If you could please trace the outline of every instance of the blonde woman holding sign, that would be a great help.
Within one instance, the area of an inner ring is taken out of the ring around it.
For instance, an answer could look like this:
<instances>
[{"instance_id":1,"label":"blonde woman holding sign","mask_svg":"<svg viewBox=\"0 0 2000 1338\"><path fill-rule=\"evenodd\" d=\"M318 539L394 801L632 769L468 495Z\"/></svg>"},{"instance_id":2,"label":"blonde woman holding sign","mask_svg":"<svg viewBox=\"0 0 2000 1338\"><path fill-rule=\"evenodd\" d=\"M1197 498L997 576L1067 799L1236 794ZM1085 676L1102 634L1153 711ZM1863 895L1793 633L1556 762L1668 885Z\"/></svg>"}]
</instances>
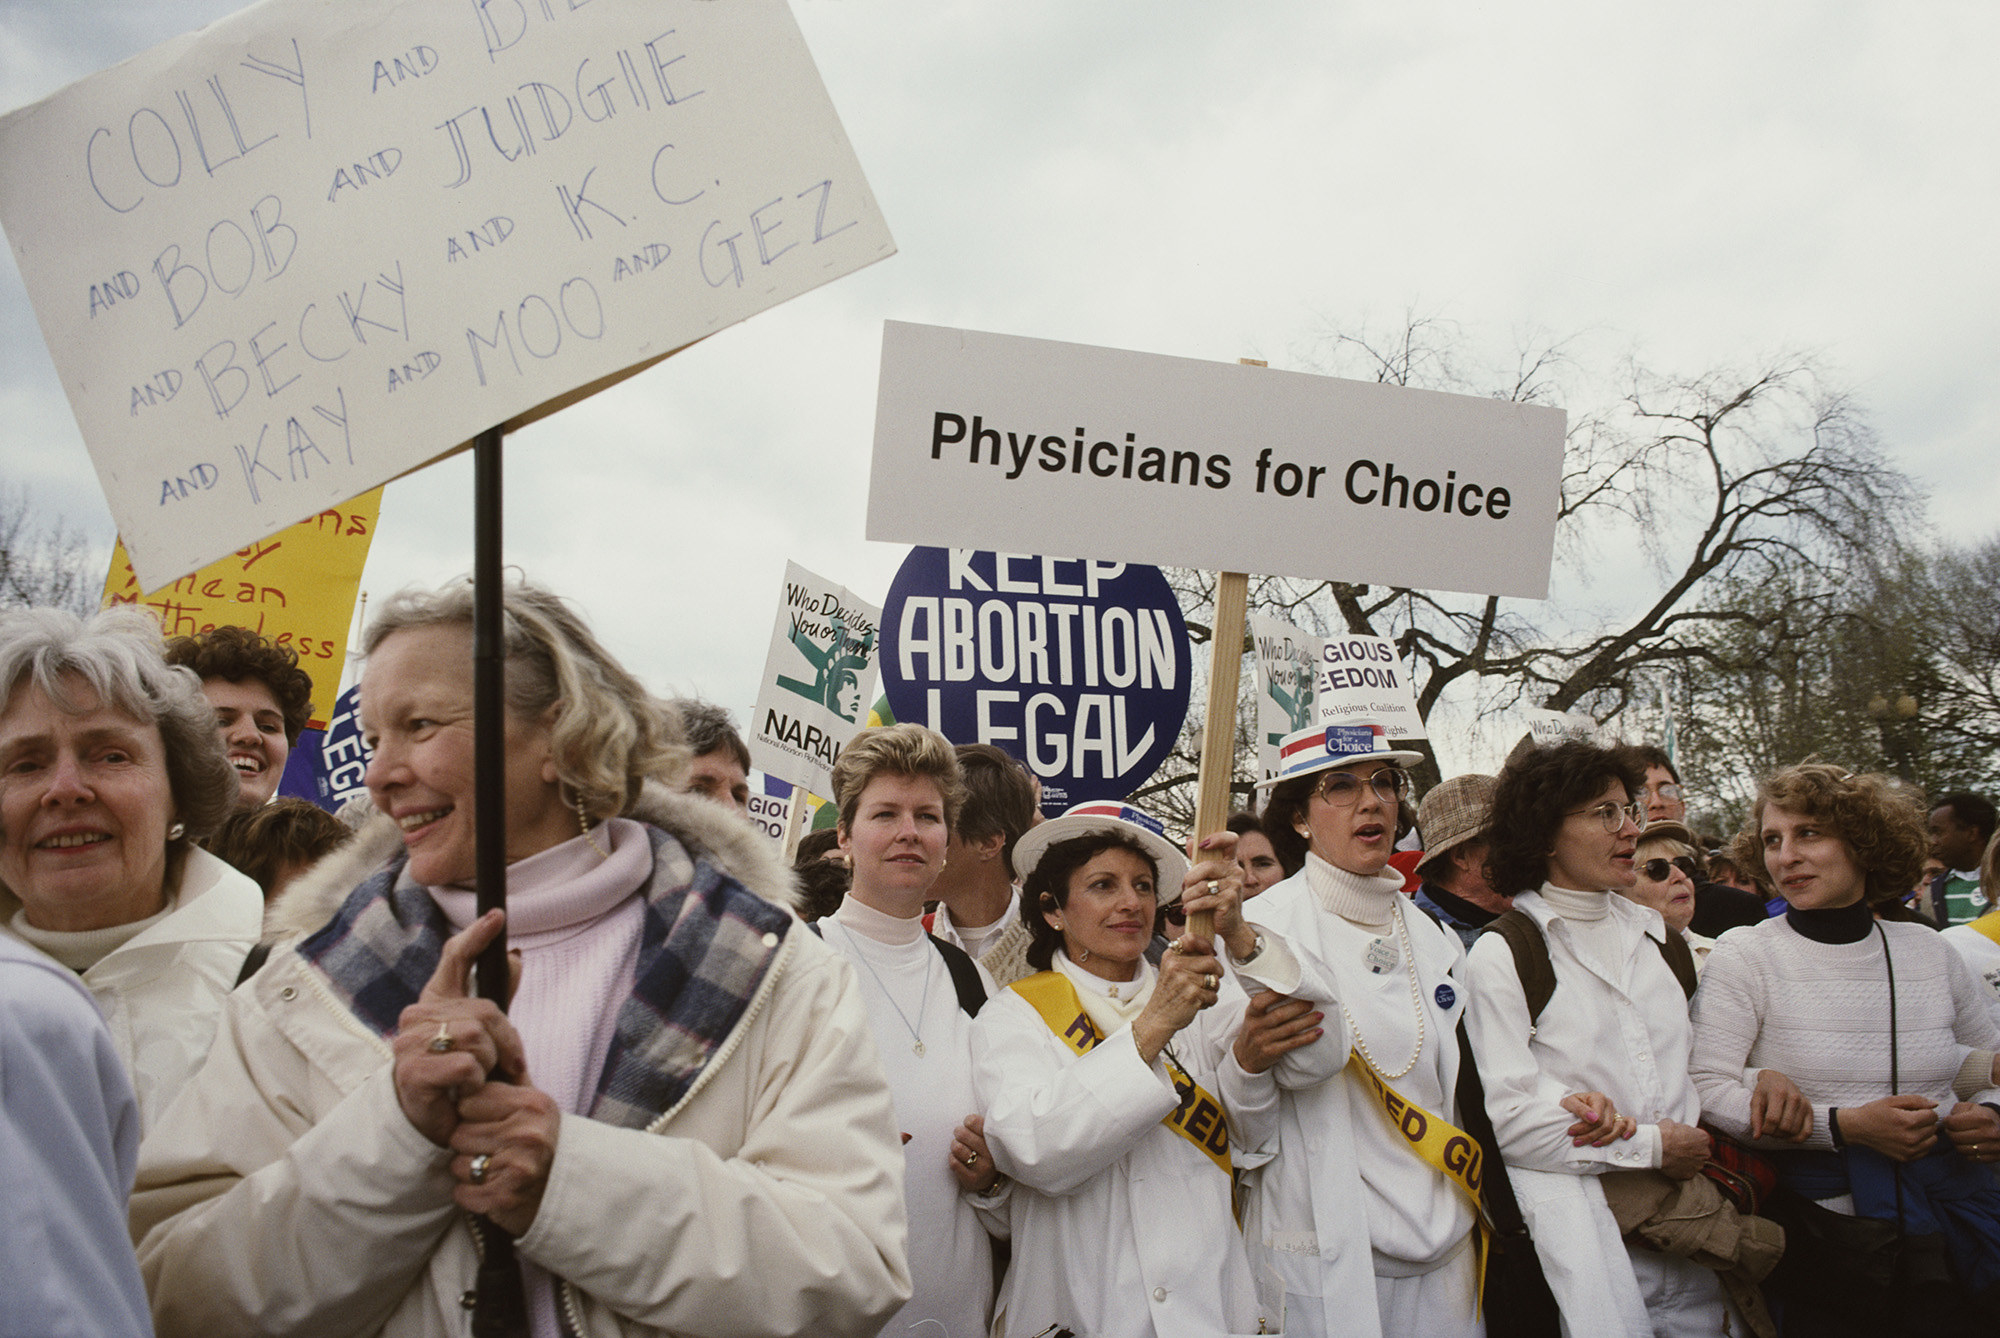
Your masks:
<instances>
[{"instance_id":1,"label":"blonde woman holding sign","mask_svg":"<svg viewBox=\"0 0 2000 1338\"><path fill-rule=\"evenodd\" d=\"M1270 990L1307 1003L1323 1021L1307 1042L1279 1057L1272 1071L1279 1093L1277 1153L1255 1179L1243 1223L1262 1282L1284 1292L1287 1334L1359 1336L1422 1334L1430 1338L1467 1338L1484 1332L1477 1308L1477 1146L1459 1130L1454 1097L1460 1059L1455 1033L1465 1002L1461 941L1400 896L1401 876L1385 871L1395 843L1398 806L1410 787L1404 767L1420 754L1390 749L1376 727L1320 726L1285 736L1265 825L1295 832L1307 845L1304 870L1262 894L1244 910L1261 936L1257 951L1237 964L1246 990Z\"/></svg>"},{"instance_id":2,"label":"blonde woman holding sign","mask_svg":"<svg viewBox=\"0 0 2000 1338\"><path fill-rule=\"evenodd\" d=\"M1012 1338L1067 1332L1098 1338L1201 1338L1280 1331L1278 1311L1259 1308L1244 1247L1232 1216L1232 1170L1260 1164L1268 1155L1276 1093L1267 1076L1247 1073L1229 1054L1235 1035L1214 1003L1226 993L1243 1002L1206 939L1183 938L1156 971L1144 958L1158 905L1179 891L1189 912L1213 911L1218 939L1250 940L1239 911L1241 874L1223 860L1193 870L1148 815L1115 802L1082 804L1026 833L1013 856L1023 876L1022 917L1034 939L1026 955L1036 971L987 1003L972 1030L975 1077L992 1159L1015 1183L1010 1205L1013 1250L994 1333ZM1220 1074L1235 1069L1226 1090Z\"/></svg>"}]
</instances>

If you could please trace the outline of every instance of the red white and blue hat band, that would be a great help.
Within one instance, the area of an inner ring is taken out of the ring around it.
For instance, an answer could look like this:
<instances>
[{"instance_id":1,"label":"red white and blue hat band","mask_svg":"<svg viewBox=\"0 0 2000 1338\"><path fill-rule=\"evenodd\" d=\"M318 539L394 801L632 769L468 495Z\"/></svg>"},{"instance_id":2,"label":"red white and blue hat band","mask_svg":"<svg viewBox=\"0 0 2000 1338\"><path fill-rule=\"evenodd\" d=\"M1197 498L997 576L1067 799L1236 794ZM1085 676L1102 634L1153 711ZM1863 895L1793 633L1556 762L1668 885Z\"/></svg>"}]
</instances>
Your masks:
<instances>
[{"instance_id":1,"label":"red white and blue hat band","mask_svg":"<svg viewBox=\"0 0 2000 1338\"><path fill-rule=\"evenodd\" d=\"M1114 800L1089 801L1071 807L1061 815L1032 827L1017 842L1012 857L1017 874L1025 883L1048 849L1062 841L1099 834L1114 834L1133 840L1151 855L1157 868L1156 899L1164 905L1178 897L1190 863L1184 853L1165 834L1164 824L1148 813Z\"/></svg>"},{"instance_id":2,"label":"red white and blue hat band","mask_svg":"<svg viewBox=\"0 0 2000 1338\"><path fill-rule=\"evenodd\" d=\"M1287 780L1319 771L1373 760L1408 765L1421 760L1421 753L1393 748L1379 724L1314 726L1285 735L1279 743L1279 762L1276 774L1258 783L1258 788L1266 788Z\"/></svg>"}]
</instances>

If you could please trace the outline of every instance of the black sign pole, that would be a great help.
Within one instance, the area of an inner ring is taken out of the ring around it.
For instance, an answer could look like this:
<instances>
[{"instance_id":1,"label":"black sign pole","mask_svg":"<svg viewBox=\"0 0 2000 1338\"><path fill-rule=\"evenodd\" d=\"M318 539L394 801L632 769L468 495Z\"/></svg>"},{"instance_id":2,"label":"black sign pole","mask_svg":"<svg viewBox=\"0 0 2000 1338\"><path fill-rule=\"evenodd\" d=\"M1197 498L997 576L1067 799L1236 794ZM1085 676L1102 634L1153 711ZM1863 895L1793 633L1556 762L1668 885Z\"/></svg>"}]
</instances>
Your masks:
<instances>
[{"instance_id":1,"label":"black sign pole","mask_svg":"<svg viewBox=\"0 0 2000 1338\"><path fill-rule=\"evenodd\" d=\"M475 496L474 625L476 888L478 914L506 906L504 633L502 543L502 428L495 427L479 434L474 442ZM483 1245L477 1279L472 1327L475 1338L525 1338L528 1328L522 1284L514 1253L512 1236L482 1217L476 1234ZM506 1010L510 990L505 928L475 963L476 994Z\"/></svg>"}]
</instances>

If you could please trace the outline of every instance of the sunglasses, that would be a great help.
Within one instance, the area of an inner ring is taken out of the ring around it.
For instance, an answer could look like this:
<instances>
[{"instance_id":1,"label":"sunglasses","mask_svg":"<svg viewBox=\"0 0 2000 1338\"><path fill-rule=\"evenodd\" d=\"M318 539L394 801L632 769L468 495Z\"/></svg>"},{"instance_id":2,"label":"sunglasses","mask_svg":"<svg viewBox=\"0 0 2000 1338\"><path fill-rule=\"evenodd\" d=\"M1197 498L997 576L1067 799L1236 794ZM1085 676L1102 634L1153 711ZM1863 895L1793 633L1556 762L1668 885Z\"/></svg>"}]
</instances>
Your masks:
<instances>
[{"instance_id":1,"label":"sunglasses","mask_svg":"<svg viewBox=\"0 0 2000 1338\"><path fill-rule=\"evenodd\" d=\"M1687 875L1691 881L1697 878L1697 866L1693 857L1684 855L1670 859L1655 858L1644 861L1639 867L1645 876L1653 882L1664 882L1669 879L1672 869L1677 868Z\"/></svg>"}]
</instances>

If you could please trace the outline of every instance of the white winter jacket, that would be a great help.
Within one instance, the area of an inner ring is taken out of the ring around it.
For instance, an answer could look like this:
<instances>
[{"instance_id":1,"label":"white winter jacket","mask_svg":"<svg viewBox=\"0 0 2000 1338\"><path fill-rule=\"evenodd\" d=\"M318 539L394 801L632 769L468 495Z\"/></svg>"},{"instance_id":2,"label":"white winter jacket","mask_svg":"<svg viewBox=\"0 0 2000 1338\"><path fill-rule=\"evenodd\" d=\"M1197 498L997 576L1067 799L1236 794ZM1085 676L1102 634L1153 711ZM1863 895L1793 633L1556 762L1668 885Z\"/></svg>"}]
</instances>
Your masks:
<instances>
[{"instance_id":1,"label":"white winter jacket","mask_svg":"<svg viewBox=\"0 0 2000 1338\"><path fill-rule=\"evenodd\" d=\"M262 892L251 879L204 850L194 848L184 863L174 911L84 971L80 978L99 1003L137 1096L144 1124L149 1128L204 1060L217 1029L226 997L234 986L249 949L257 942L265 910ZM20 903L11 891L0 885L0 928L10 923Z\"/></svg>"},{"instance_id":2,"label":"white winter jacket","mask_svg":"<svg viewBox=\"0 0 2000 1338\"><path fill-rule=\"evenodd\" d=\"M851 969L803 926L782 921L762 939L771 956L746 1004L684 1090L641 1129L564 1113L545 1198L516 1252L556 1275L561 1323L581 1335L872 1334L909 1294L900 1152L886 1084ZM368 900L357 892L327 929L284 946L231 1002L210 1060L143 1146L132 1218L159 1334L467 1335L478 1250L470 1218L451 1203L450 1153L431 1144L403 1117L393 1088L388 1042L309 954ZM723 918L785 914L745 896L743 884L789 900L791 881L748 824L717 807L649 792L643 818L658 824L649 905L676 905L676 927L718 906ZM301 895L321 896L396 837L377 828L333 877L315 873ZM655 896L662 879L678 886L678 903Z\"/></svg>"}]
</instances>

